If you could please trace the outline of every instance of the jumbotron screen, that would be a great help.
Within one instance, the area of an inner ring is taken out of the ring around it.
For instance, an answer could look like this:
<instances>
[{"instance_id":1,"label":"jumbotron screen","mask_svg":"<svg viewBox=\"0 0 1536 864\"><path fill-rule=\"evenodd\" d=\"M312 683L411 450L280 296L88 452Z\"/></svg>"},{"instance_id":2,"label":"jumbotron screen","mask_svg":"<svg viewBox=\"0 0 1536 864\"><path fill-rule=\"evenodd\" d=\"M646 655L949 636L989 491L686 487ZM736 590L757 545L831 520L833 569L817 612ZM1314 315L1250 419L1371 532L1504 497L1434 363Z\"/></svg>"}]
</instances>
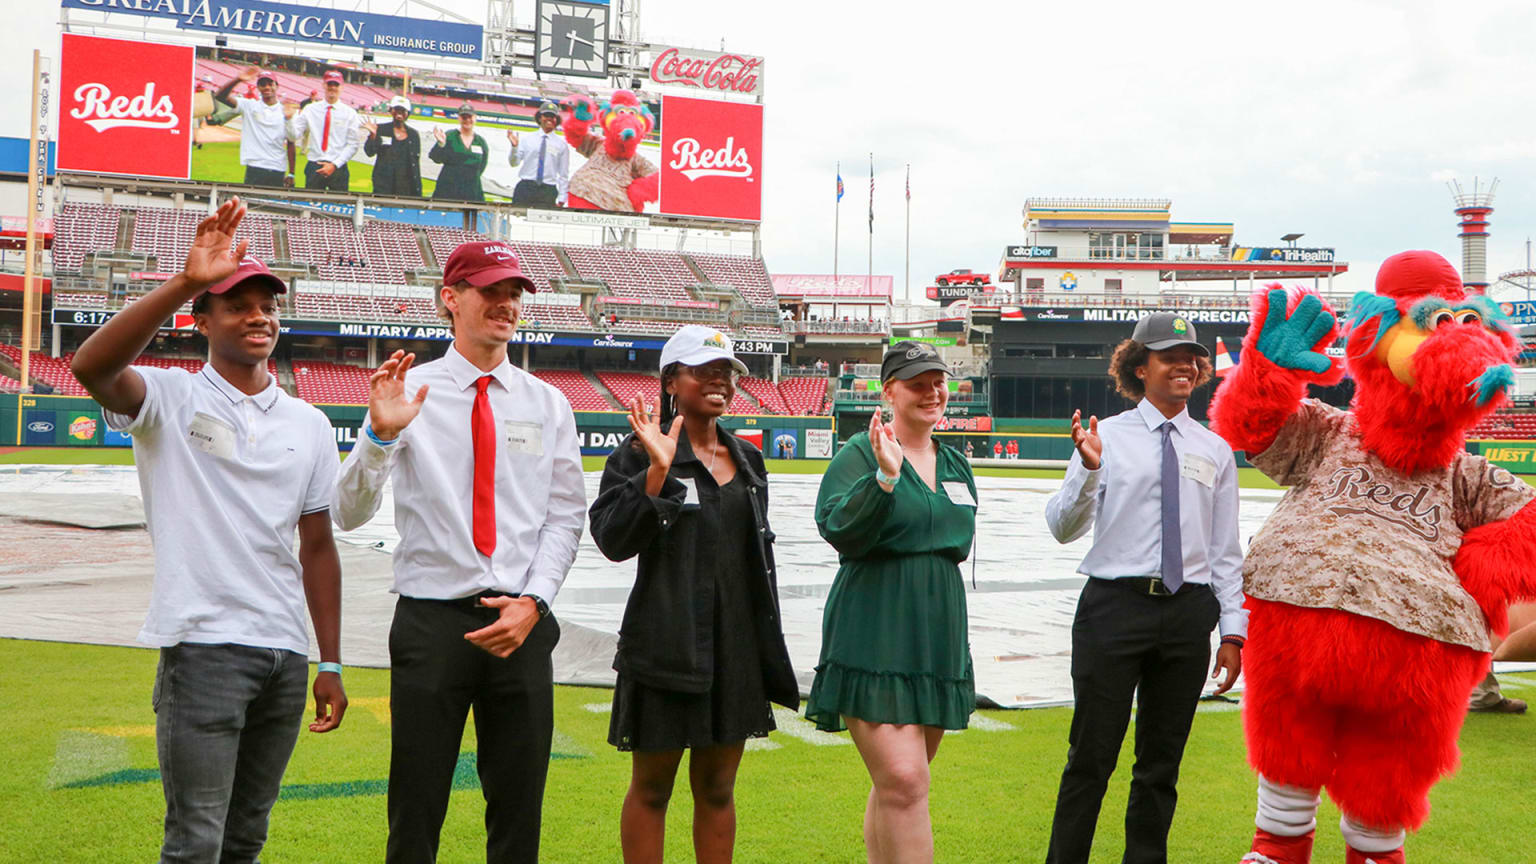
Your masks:
<instances>
[{"instance_id":1,"label":"jumbotron screen","mask_svg":"<svg viewBox=\"0 0 1536 864\"><path fill-rule=\"evenodd\" d=\"M528 93L478 91L441 84L412 86L410 69L371 66L358 69L303 56L262 55L258 66L200 47L64 34L61 54L58 167L63 172L98 173L422 201L424 207L500 203L547 208L758 221L763 163L761 105L669 96L648 104L623 90L547 103Z\"/></svg>"}]
</instances>

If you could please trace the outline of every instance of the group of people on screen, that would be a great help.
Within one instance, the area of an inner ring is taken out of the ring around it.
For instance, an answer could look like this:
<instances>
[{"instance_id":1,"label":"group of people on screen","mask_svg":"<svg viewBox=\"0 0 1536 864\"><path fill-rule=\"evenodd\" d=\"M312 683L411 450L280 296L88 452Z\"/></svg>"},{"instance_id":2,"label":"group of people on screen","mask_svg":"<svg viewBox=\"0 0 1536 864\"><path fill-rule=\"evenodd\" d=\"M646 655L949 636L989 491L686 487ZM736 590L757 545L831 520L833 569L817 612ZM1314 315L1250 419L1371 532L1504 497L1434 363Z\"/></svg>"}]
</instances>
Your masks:
<instances>
[{"instance_id":1,"label":"group of people on screen","mask_svg":"<svg viewBox=\"0 0 1536 864\"><path fill-rule=\"evenodd\" d=\"M323 89L299 104L281 102L276 74L252 65L213 92L213 98L240 119L239 156L246 185L337 192L355 191L352 167L359 150L371 160L371 193L376 196L423 198L422 133L409 123L414 107L407 97L396 95L386 104L390 120L378 124L342 99L346 82L340 70L330 69L322 75ZM570 146L558 131L562 114L555 103L543 102L533 116L535 131L505 130L509 145L508 164L517 171L511 204L549 208L565 206L570 173ZM433 122L427 160L439 166L431 196L436 201L482 202L487 199L482 179L491 160L491 147L477 129L475 106L465 101L455 109L456 126L449 130ZM246 84L245 96L234 94L240 84Z\"/></svg>"}]
</instances>

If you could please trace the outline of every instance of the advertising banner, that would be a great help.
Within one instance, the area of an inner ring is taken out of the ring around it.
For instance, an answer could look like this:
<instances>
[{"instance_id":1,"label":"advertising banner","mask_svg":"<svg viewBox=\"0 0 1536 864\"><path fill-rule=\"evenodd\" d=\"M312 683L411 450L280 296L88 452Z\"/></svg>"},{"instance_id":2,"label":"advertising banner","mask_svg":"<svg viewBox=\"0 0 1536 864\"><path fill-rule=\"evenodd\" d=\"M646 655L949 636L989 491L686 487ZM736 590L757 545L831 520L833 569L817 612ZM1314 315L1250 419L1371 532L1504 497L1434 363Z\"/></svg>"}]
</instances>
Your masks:
<instances>
[{"instance_id":1,"label":"advertising banner","mask_svg":"<svg viewBox=\"0 0 1536 864\"><path fill-rule=\"evenodd\" d=\"M801 297L811 300L823 298L873 298L879 300L889 301L893 293L894 277L886 275L865 276L860 275L804 274L773 274L771 278L775 292L782 297Z\"/></svg>"},{"instance_id":2,"label":"advertising banner","mask_svg":"<svg viewBox=\"0 0 1536 864\"><path fill-rule=\"evenodd\" d=\"M1020 259L1053 258L1057 257L1058 246L1014 245L1010 245L1005 248L1005 259Z\"/></svg>"},{"instance_id":3,"label":"advertising banner","mask_svg":"<svg viewBox=\"0 0 1536 864\"><path fill-rule=\"evenodd\" d=\"M1245 308L1219 309L1167 309L1102 307L1072 308L1021 307L1017 313L1010 312L1006 317L1010 321L1031 321L1075 323L1090 322L1134 323L1154 312L1169 312L1180 316L1196 324L1249 324L1249 310Z\"/></svg>"},{"instance_id":4,"label":"advertising banner","mask_svg":"<svg viewBox=\"0 0 1536 864\"><path fill-rule=\"evenodd\" d=\"M1536 302L1525 300L1520 301L1507 301L1498 303L1501 309L1510 318L1511 322L1519 325L1536 323Z\"/></svg>"},{"instance_id":5,"label":"advertising banner","mask_svg":"<svg viewBox=\"0 0 1536 864\"><path fill-rule=\"evenodd\" d=\"M834 429L805 429L805 443L804 458L821 459L830 459L832 455L832 450L836 435Z\"/></svg>"},{"instance_id":6,"label":"advertising banner","mask_svg":"<svg viewBox=\"0 0 1536 864\"><path fill-rule=\"evenodd\" d=\"M1331 248L1267 247L1239 247L1232 248L1231 261L1269 261L1293 263L1329 263L1335 261L1335 250Z\"/></svg>"},{"instance_id":7,"label":"advertising banner","mask_svg":"<svg viewBox=\"0 0 1536 864\"><path fill-rule=\"evenodd\" d=\"M61 170L181 179L189 178L192 127L193 47L63 34L60 68L57 169Z\"/></svg>"},{"instance_id":8,"label":"advertising banner","mask_svg":"<svg viewBox=\"0 0 1536 864\"><path fill-rule=\"evenodd\" d=\"M754 96L759 93L763 71L763 59L758 57L673 47L668 47L655 54L650 67L650 77L653 83L693 87L700 90Z\"/></svg>"},{"instance_id":9,"label":"advertising banner","mask_svg":"<svg viewBox=\"0 0 1536 864\"><path fill-rule=\"evenodd\" d=\"M667 214L755 221L760 220L763 124L761 105L669 96L664 96L660 198L660 210Z\"/></svg>"},{"instance_id":10,"label":"advertising banner","mask_svg":"<svg viewBox=\"0 0 1536 864\"><path fill-rule=\"evenodd\" d=\"M796 430L790 429L774 429L771 433L772 439L769 454L770 458L785 459L792 459L797 458L798 444Z\"/></svg>"},{"instance_id":11,"label":"advertising banner","mask_svg":"<svg viewBox=\"0 0 1536 864\"><path fill-rule=\"evenodd\" d=\"M424 54L436 57L479 60L482 56L483 28L475 24L378 14L266 0L95 0L61 0L63 8L173 19L178 29L356 47L371 50Z\"/></svg>"}]
</instances>

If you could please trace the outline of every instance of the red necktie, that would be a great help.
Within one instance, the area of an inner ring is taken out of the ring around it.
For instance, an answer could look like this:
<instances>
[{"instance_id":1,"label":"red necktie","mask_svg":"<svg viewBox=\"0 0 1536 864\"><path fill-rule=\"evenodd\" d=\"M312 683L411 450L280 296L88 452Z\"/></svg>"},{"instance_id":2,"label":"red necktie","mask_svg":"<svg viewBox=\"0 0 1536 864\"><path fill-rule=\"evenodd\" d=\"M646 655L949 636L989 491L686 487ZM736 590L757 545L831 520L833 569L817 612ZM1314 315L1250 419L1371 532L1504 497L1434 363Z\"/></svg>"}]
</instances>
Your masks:
<instances>
[{"instance_id":1,"label":"red necktie","mask_svg":"<svg viewBox=\"0 0 1536 864\"><path fill-rule=\"evenodd\" d=\"M322 152L329 150L328 142L331 125L332 110L333 106L327 106L325 118L322 133Z\"/></svg>"},{"instance_id":2,"label":"red necktie","mask_svg":"<svg viewBox=\"0 0 1536 864\"><path fill-rule=\"evenodd\" d=\"M494 491L496 448L494 415L486 391L493 377L487 374L476 381L477 392L472 411L472 446L474 457L474 468L472 510L473 542L476 549L485 556L491 556L496 546L495 504Z\"/></svg>"}]
</instances>

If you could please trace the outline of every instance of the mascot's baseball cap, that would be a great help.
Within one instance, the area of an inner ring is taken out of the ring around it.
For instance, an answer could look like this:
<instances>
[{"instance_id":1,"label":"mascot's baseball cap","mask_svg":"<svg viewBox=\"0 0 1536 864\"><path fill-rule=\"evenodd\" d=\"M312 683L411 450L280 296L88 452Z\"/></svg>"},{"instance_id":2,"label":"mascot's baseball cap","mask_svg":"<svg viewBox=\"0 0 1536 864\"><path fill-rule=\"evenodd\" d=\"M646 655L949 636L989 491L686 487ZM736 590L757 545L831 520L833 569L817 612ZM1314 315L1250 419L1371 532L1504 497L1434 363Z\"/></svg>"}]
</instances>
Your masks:
<instances>
[{"instance_id":1,"label":"mascot's baseball cap","mask_svg":"<svg viewBox=\"0 0 1536 864\"><path fill-rule=\"evenodd\" d=\"M1176 313L1168 312L1154 312L1139 320L1132 334L1133 340L1144 345L1151 350L1158 351L1181 345L1190 345L1201 356L1210 357L1210 350L1198 342L1194 326L1188 319Z\"/></svg>"},{"instance_id":2,"label":"mascot's baseball cap","mask_svg":"<svg viewBox=\"0 0 1536 864\"><path fill-rule=\"evenodd\" d=\"M1466 295L1460 274L1443 256L1429 250L1413 250L1396 254L1383 261L1375 280L1375 293L1401 301L1412 301L1431 295L1454 301L1464 300Z\"/></svg>"},{"instance_id":3,"label":"mascot's baseball cap","mask_svg":"<svg viewBox=\"0 0 1536 864\"><path fill-rule=\"evenodd\" d=\"M505 279L515 279L526 293L537 293L533 282L522 273L516 253L504 243L480 241L461 244L450 255L444 269L444 284L450 286L466 283L476 287L483 287Z\"/></svg>"},{"instance_id":4,"label":"mascot's baseball cap","mask_svg":"<svg viewBox=\"0 0 1536 864\"><path fill-rule=\"evenodd\" d=\"M333 82L339 84L345 83L341 72L334 69L326 71L323 76L323 82L328 84Z\"/></svg>"},{"instance_id":5,"label":"mascot's baseball cap","mask_svg":"<svg viewBox=\"0 0 1536 864\"><path fill-rule=\"evenodd\" d=\"M703 325L685 325L670 337L662 349L660 363L661 370L674 363L690 366L701 366L720 359L728 360L734 369L741 374L748 374L748 369L734 354L731 340L720 331Z\"/></svg>"},{"instance_id":6,"label":"mascot's baseball cap","mask_svg":"<svg viewBox=\"0 0 1536 864\"><path fill-rule=\"evenodd\" d=\"M949 367L940 356L938 350L929 343L906 340L893 343L887 350L881 363L881 381L885 382L894 378L898 380L906 380L928 371L949 371Z\"/></svg>"},{"instance_id":7,"label":"mascot's baseball cap","mask_svg":"<svg viewBox=\"0 0 1536 864\"><path fill-rule=\"evenodd\" d=\"M539 107L535 113L534 118L536 122L540 115L549 114L555 118L557 127L561 124L561 115L558 107L555 103L548 101L544 101Z\"/></svg>"},{"instance_id":8,"label":"mascot's baseball cap","mask_svg":"<svg viewBox=\"0 0 1536 864\"><path fill-rule=\"evenodd\" d=\"M209 287L195 298L193 304L193 312L200 311L207 295L222 295L251 280L257 280L276 295L287 293L287 283L273 274L263 262L256 258L248 255L240 263L231 275Z\"/></svg>"}]
</instances>

